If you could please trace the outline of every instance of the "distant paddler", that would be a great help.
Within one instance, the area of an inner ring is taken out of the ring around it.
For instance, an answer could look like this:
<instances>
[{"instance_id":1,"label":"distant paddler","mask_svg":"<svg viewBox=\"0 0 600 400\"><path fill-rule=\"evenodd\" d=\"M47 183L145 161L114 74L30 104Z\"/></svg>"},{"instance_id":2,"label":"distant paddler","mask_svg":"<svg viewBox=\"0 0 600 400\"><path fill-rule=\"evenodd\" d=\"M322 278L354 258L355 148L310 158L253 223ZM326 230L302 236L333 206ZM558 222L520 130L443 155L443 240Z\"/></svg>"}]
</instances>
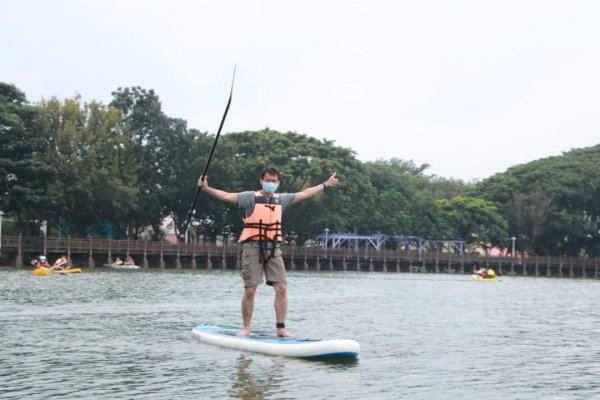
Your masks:
<instances>
[{"instance_id":1,"label":"distant paddler","mask_svg":"<svg viewBox=\"0 0 600 400\"><path fill-rule=\"evenodd\" d=\"M472 279L477 281L481 281L496 282L498 281L495 271L492 267L481 267L477 268L479 264L475 263L475 266L473 270Z\"/></svg>"},{"instance_id":2,"label":"distant paddler","mask_svg":"<svg viewBox=\"0 0 600 400\"><path fill-rule=\"evenodd\" d=\"M486 268L482 266L482 267L477 268L479 269L472 271L475 272L473 273L478 275L484 279L485 279L487 275L486 272Z\"/></svg>"},{"instance_id":3,"label":"distant paddler","mask_svg":"<svg viewBox=\"0 0 600 400\"><path fill-rule=\"evenodd\" d=\"M51 269L56 270L63 270L68 269L68 261L66 256L64 255L62 256L56 260Z\"/></svg>"},{"instance_id":4,"label":"distant paddler","mask_svg":"<svg viewBox=\"0 0 600 400\"><path fill-rule=\"evenodd\" d=\"M48 276L52 274L52 268L44 255L40 255L37 259L33 259L32 258L31 263L35 268L32 272L33 275L40 276Z\"/></svg>"},{"instance_id":5,"label":"distant paddler","mask_svg":"<svg viewBox=\"0 0 600 400\"><path fill-rule=\"evenodd\" d=\"M119 257L111 264L103 264L104 266L109 267L115 269L131 270L132 269L140 269L140 266L136 265L135 262L132 257L128 256L127 256L125 260L125 262Z\"/></svg>"},{"instance_id":6,"label":"distant paddler","mask_svg":"<svg viewBox=\"0 0 600 400\"><path fill-rule=\"evenodd\" d=\"M33 267L39 268L52 269L45 256L43 255L41 255L36 259L31 260L31 265L35 266Z\"/></svg>"}]
</instances>

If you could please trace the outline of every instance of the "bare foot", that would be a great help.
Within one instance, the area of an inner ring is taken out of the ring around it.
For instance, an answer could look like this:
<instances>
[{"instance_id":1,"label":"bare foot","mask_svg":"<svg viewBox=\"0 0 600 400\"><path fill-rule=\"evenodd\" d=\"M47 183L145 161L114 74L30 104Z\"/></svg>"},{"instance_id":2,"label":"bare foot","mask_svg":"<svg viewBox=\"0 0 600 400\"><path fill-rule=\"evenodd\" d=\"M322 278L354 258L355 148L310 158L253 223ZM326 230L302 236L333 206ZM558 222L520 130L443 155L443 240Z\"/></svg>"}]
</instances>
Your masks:
<instances>
[{"instance_id":1,"label":"bare foot","mask_svg":"<svg viewBox=\"0 0 600 400\"><path fill-rule=\"evenodd\" d=\"M237 332L236 331L236 336L243 337L248 337L249 335L249 329L243 329Z\"/></svg>"},{"instance_id":2,"label":"bare foot","mask_svg":"<svg viewBox=\"0 0 600 400\"><path fill-rule=\"evenodd\" d=\"M277 331L277 337L282 338L293 338L293 335L289 333L283 328L278 328Z\"/></svg>"}]
</instances>

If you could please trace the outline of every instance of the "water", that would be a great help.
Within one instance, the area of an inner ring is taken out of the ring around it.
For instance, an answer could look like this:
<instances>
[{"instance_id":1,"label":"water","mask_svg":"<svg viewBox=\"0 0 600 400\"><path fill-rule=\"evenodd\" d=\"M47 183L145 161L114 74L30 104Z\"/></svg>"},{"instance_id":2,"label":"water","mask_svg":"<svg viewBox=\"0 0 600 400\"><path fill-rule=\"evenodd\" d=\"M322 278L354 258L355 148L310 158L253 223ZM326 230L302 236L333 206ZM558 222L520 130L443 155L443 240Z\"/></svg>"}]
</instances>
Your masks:
<instances>
[{"instance_id":1,"label":"water","mask_svg":"<svg viewBox=\"0 0 600 400\"><path fill-rule=\"evenodd\" d=\"M190 330L200 323L239 324L241 280L235 271L129 271L85 270L79 275L40 277L31 276L29 271L4 268L0 270L0 399L118 399L413 399L580 399L600 398L600 310L600 281L538 278L505 277L501 283L471 282L467 276L378 273L289 272L289 330L301 336L351 338L362 343L359 361L347 364L308 361L248 353L203 344L192 338ZM261 285L257 294L254 329L272 328L274 320L272 288Z\"/></svg>"}]
</instances>

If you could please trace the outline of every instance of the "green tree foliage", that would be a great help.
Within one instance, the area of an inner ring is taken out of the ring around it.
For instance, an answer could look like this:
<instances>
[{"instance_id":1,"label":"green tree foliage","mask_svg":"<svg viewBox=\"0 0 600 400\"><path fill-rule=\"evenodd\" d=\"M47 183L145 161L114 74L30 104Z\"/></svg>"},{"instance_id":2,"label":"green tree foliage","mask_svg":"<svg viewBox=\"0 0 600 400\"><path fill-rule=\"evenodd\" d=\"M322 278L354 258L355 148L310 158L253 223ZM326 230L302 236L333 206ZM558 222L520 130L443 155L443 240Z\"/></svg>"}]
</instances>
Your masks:
<instances>
[{"instance_id":1,"label":"green tree foliage","mask_svg":"<svg viewBox=\"0 0 600 400\"><path fill-rule=\"evenodd\" d=\"M283 133L267 129L223 134L217 147L208 175L212 186L231 192L259 189L259 175L263 167L273 164L282 170L280 191L293 193L322 182L335 172L340 179L340 187L288 208L283 228L289 242L300 244L320 234L327 228L332 232L421 236L432 239L464 239L470 244L484 247L509 245L510 236L517 236L517 249L538 254L598 255L600 236L600 145L517 166L475 185L425 174L429 165L396 159L360 163L352 150L336 146L332 141L320 140L293 132ZM160 238L160 223L171 215L179 232L183 226L201 174L214 140L214 135L187 128L186 121L165 116L156 92L138 87L118 88L109 107L93 101L84 105L78 97L64 100L52 99L31 106L20 90L13 85L0 82L0 208L14 215L23 234L35 234L44 220L60 228L64 234L110 233L115 237L124 237L128 231L135 236L151 225L156 239ZM241 210L201 194L197 203L192 230L214 240L218 234L235 237L241 229Z\"/></svg>"},{"instance_id":2,"label":"green tree foliage","mask_svg":"<svg viewBox=\"0 0 600 400\"><path fill-rule=\"evenodd\" d=\"M430 192L431 196L437 199L450 199L456 196L464 195L466 193L475 185L471 184L468 184L461 180L457 179L452 179L435 176L430 176L428 180L430 185L431 190Z\"/></svg>"},{"instance_id":3,"label":"green tree foliage","mask_svg":"<svg viewBox=\"0 0 600 400\"><path fill-rule=\"evenodd\" d=\"M156 235L160 235L160 225L165 217L172 214L172 207L168 206L169 202L174 200L174 196L179 195L178 191L172 188L172 178L180 175L182 166L191 167L184 163L188 160L180 158L185 150L182 146L188 143L186 122L180 119L169 118L162 112L160 100L153 90L148 90L138 87L131 88L120 88L112 93L113 99L110 105L121 110L126 131L129 135L133 145L133 151L132 161L140 166L137 179L139 188L138 207L131 222L136 238L141 229L150 226Z\"/></svg>"},{"instance_id":4,"label":"green tree foliage","mask_svg":"<svg viewBox=\"0 0 600 400\"><path fill-rule=\"evenodd\" d=\"M335 171L341 183L338 189L332 190L309 201L290 206L286 213L283 227L289 241L301 243L321 233L326 228L340 232L355 232L367 225L371 217L370 207L356 208L356 204L370 205L372 190L364 169L356 159L354 153L350 150L334 146L331 141L322 141L292 132L283 133L267 129L260 131L251 131L222 135L209 174L209 185L231 192L237 192L260 189L259 180L262 169L268 165L275 165L282 170L280 192L294 193L324 181ZM240 233L242 212L219 202L204 195L200 198L197 215L210 236L225 232Z\"/></svg>"},{"instance_id":5,"label":"green tree foliage","mask_svg":"<svg viewBox=\"0 0 600 400\"><path fill-rule=\"evenodd\" d=\"M600 241L599 233L600 209L600 145L587 148L571 150L560 156L545 158L511 168L504 173L495 175L478 184L473 191L474 194L495 202L500 205L501 212L509 217L509 233L520 239L516 244L540 254L558 255L563 254L577 255L583 252L589 254L597 252ZM531 216L517 218L516 214L524 213ZM510 209L515 206L522 207L522 211ZM535 218L530 215L535 212Z\"/></svg>"},{"instance_id":6,"label":"green tree foliage","mask_svg":"<svg viewBox=\"0 0 600 400\"><path fill-rule=\"evenodd\" d=\"M508 235L507 231L508 223L500 213L492 202L477 198L462 196L457 196L449 200L443 199L438 201L445 219L445 225L448 229L453 231L456 237L462 238L469 245L473 245L486 251L492 247L497 246L506 246Z\"/></svg>"},{"instance_id":7,"label":"green tree foliage","mask_svg":"<svg viewBox=\"0 0 600 400\"><path fill-rule=\"evenodd\" d=\"M529 251L533 249L533 245L537 243L537 240L543 232L545 223L549 215L551 204L550 199L544 196L544 194L539 190L530 194L514 193L508 204L507 211L507 217L517 236L519 243L518 249L522 251Z\"/></svg>"},{"instance_id":8,"label":"green tree foliage","mask_svg":"<svg viewBox=\"0 0 600 400\"><path fill-rule=\"evenodd\" d=\"M55 98L40 102L39 107L40 112L35 122L36 129L46 140L45 151L41 157L46 165L51 166L57 177L57 181L48 191L46 199L53 207L51 216L65 234L86 235L93 232L100 233L109 229L114 237L123 237L128 219L137 207L137 173L138 165L132 157L132 145L128 136L124 134L119 110L107 107L95 102L82 105L78 97L61 101Z\"/></svg>"},{"instance_id":9,"label":"green tree foliage","mask_svg":"<svg viewBox=\"0 0 600 400\"><path fill-rule=\"evenodd\" d=\"M427 165L417 166L411 161L405 161L397 159L365 162L367 173L375 190L375 205L369 225L365 231L370 232L378 232L390 235L414 235L415 223L411 208L417 190L419 178L423 178L422 173L428 166Z\"/></svg>"},{"instance_id":10,"label":"green tree foliage","mask_svg":"<svg viewBox=\"0 0 600 400\"><path fill-rule=\"evenodd\" d=\"M25 94L14 85L0 82L0 207L5 212L15 214L20 228L22 232L29 235L36 234L39 230L40 225L49 211L49 205L46 199L48 186L53 183L54 175L52 168L42 161L40 155L45 152L45 144L43 138L32 126L38 110L27 102Z\"/></svg>"},{"instance_id":11,"label":"green tree foliage","mask_svg":"<svg viewBox=\"0 0 600 400\"><path fill-rule=\"evenodd\" d=\"M420 236L432 239L447 239L460 238L445 222L445 217L436 199L450 198L457 194L465 193L466 187L462 182L427 176L424 173L429 166L425 164L418 166L411 161L392 159L365 163L368 175L376 191L376 206L373 210L371 225L366 231L371 232L375 231L390 235Z\"/></svg>"},{"instance_id":12,"label":"green tree foliage","mask_svg":"<svg viewBox=\"0 0 600 400\"><path fill-rule=\"evenodd\" d=\"M177 155L170 170L169 184L163 190L166 210L172 215L175 224L177 235L181 234L184 225L187 219L188 213L197 188L197 181L203 170L205 162L204 156L208 156L214 137L191 128L187 134L181 136L178 143L173 144L173 153ZM214 236L227 230L226 226L220 224L222 220L216 225L213 212L215 208L208 208L203 198L199 198L193 220L194 224L200 220L204 221L203 227L210 225L213 227L209 236ZM193 225L188 228L188 232L193 232L198 229ZM205 229L201 233L209 230Z\"/></svg>"}]
</instances>

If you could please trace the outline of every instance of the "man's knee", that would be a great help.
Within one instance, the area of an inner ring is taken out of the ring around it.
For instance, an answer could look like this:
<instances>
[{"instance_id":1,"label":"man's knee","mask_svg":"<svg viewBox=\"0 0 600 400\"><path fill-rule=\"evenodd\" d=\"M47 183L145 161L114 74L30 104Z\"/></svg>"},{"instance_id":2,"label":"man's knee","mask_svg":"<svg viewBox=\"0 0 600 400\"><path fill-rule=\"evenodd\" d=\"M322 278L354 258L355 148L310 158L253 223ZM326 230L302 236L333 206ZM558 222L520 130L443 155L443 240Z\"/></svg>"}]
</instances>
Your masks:
<instances>
[{"instance_id":1,"label":"man's knee","mask_svg":"<svg viewBox=\"0 0 600 400\"><path fill-rule=\"evenodd\" d=\"M278 295L285 295L286 293L286 284L284 283L277 283L273 285L274 289Z\"/></svg>"},{"instance_id":2,"label":"man's knee","mask_svg":"<svg viewBox=\"0 0 600 400\"><path fill-rule=\"evenodd\" d=\"M257 289L257 287L246 287L244 293L245 298L250 299L251 299L255 296Z\"/></svg>"}]
</instances>

